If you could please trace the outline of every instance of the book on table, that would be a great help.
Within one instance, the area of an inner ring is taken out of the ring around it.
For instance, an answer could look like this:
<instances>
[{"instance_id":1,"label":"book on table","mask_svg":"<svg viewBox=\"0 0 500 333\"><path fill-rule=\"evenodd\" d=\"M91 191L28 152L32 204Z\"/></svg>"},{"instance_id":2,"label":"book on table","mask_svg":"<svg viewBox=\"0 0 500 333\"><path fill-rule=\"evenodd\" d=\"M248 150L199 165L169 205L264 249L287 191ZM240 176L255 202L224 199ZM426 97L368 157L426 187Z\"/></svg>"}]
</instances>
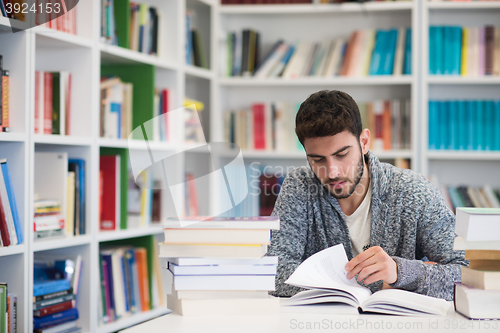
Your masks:
<instances>
[{"instance_id":1,"label":"book on table","mask_svg":"<svg viewBox=\"0 0 500 333\"><path fill-rule=\"evenodd\" d=\"M479 288L475 288L464 284L456 282L455 285L455 294L454 303L456 311L471 319L500 319L500 289L486 291Z\"/></svg>"},{"instance_id":2,"label":"book on table","mask_svg":"<svg viewBox=\"0 0 500 333\"><path fill-rule=\"evenodd\" d=\"M500 241L500 208L484 208L458 207L457 210L455 231L457 235L467 241Z\"/></svg>"},{"instance_id":3,"label":"book on table","mask_svg":"<svg viewBox=\"0 0 500 333\"><path fill-rule=\"evenodd\" d=\"M386 314L415 316L420 315L438 315L445 316L451 307L445 300L431 297L407 291L395 289L381 290L373 293L367 288L359 285L354 278L348 280L345 266L348 261L343 245L338 245L328 248L313 255L300 264L295 271L285 282L291 285L308 289L293 296L283 304L292 306L297 305L328 303L342 303L353 307L353 313L373 312Z\"/></svg>"}]
</instances>

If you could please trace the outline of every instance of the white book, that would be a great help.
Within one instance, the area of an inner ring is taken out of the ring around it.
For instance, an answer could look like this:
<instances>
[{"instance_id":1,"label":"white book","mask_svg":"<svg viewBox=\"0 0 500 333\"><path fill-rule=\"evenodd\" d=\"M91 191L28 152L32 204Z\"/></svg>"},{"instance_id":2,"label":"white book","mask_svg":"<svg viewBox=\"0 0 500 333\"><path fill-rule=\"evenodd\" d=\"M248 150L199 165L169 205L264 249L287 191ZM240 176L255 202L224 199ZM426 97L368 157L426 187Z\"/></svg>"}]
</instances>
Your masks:
<instances>
[{"instance_id":1,"label":"white book","mask_svg":"<svg viewBox=\"0 0 500 333\"><path fill-rule=\"evenodd\" d=\"M358 64L357 69L356 76L361 77L367 76L369 71L370 62L373 51L375 40L375 36L376 32L373 28L365 31L365 35L366 34L362 48L359 65Z\"/></svg>"},{"instance_id":2,"label":"white book","mask_svg":"<svg viewBox=\"0 0 500 333\"><path fill-rule=\"evenodd\" d=\"M311 42L303 41L298 44L297 48L286 66L282 75L283 78L288 79L293 78L297 78L302 68L305 61L306 54L307 54L312 44Z\"/></svg>"},{"instance_id":3,"label":"white book","mask_svg":"<svg viewBox=\"0 0 500 333\"><path fill-rule=\"evenodd\" d=\"M455 230L457 236L461 237L466 241L500 241L500 209L496 208L473 208L457 207Z\"/></svg>"},{"instance_id":4,"label":"white book","mask_svg":"<svg viewBox=\"0 0 500 333\"><path fill-rule=\"evenodd\" d=\"M238 244L234 245L226 244L218 245L178 244L170 244L160 243L160 257L170 258L181 257L220 257L231 258L235 257L248 258L262 258L267 252L267 245L242 245Z\"/></svg>"},{"instance_id":5,"label":"white book","mask_svg":"<svg viewBox=\"0 0 500 333\"><path fill-rule=\"evenodd\" d=\"M341 62L342 58L342 49L345 43L345 39L337 39L335 42L334 48L333 48L331 57L330 57L324 77L331 77L335 76L337 68L339 67L339 63Z\"/></svg>"},{"instance_id":6,"label":"white book","mask_svg":"<svg viewBox=\"0 0 500 333\"><path fill-rule=\"evenodd\" d=\"M224 258L194 257L190 258L186 257L169 258L168 261L177 265L182 266L209 265L276 265L278 262L278 256L266 256L261 258Z\"/></svg>"},{"instance_id":7,"label":"white book","mask_svg":"<svg viewBox=\"0 0 500 333\"><path fill-rule=\"evenodd\" d=\"M451 308L445 299L439 299L407 291L395 289L381 290L373 294L367 287L360 286L354 278L348 280L345 265L349 262L342 243L328 248L313 255L300 264L294 272L285 282L290 285L310 289L300 292L283 303L287 305L301 305L325 303L342 303L357 307L363 311L399 315L417 316L426 315L438 315L445 316Z\"/></svg>"},{"instance_id":8,"label":"white book","mask_svg":"<svg viewBox=\"0 0 500 333\"><path fill-rule=\"evenodd\" d=\"M276 49L273 53L266 61L257 71L254 76L254 77L259 78L264 78L268 77L270 73L273 69L281 60L286 53L288 51L289 47L286 43L281 43Z\"/></svg>"},{"instance_id":9,"label":"white book","mask_svg":"<svg viewBox=\"0 0 500 333\"><path fill-rule=\"evenodd\" d=\"M467 241L461 237L457 237L454 239L454 243L453 250L500 250L500 241Z\"/></svg>"},{"instance_id":10,"label":"white book","mask_svg":"<svg viewBox=\"0 0 500 333\"><path fill-rule=\"evenodd\" d=\"M396 47L396 51L395 58L394 62L393 75L402 75L403 71L404 56L405 42L406 29L404 27L400 27L398 30L398 35Z\"/></svg>"},{"instance_id":11,"label":"white book","mask_svg":"<svg viewBox=\"0 0 500 333\"><path fill-rule=\"evenodd\" d=\"M173 263L166 262L167 268L175 275L276 275L277 265L227 265L185 266L180 266Z\"/></svg>"},{"instance_id":12,"label":"white book","mask_svg":"<svg viewBox=\"0 0 500 333\"><path fill-rule=\"evenodd\" d=\"M223 275L219 276L173 276L173 285L175 290L262 290L273 291L275 288L275 275L236 275L226 276Z\"/></svg>"},{"instance_id":13,"label":"white book","mask_svg":"<svg viewBox=\"0 0 500 333\"><path fill-rule=\"evenodd\" d=\"M35 193L38 198L43 199L54 200L60 204L61 208L61 218L65 219L67 210L67 186L68 164L68 154L60 152L35 152L34 171L35 175L34 188Z\"/></svg>"},{"instance_id":14,"label":"white book","mask_svg":"<svg viewBox=\"0 0 500 333\"><path fill-rule=\"evenodd\" d=\"M471 287L461 283L455 283L455 297L454 302L456 311L471 319L500 319L500 295L500 290L487 290L487 291Z\"/></svg>"},{"instance_id":15,"label":"white book","mask_svg":"<svg viewBox=\"0 0 500 333\"><path fill-rule=\"evenodd\" d=\"M69 73L65 71L61 71L60 74L60 86L59 84L60 90L59 94L60 96L60 126L59 130L60 135L66 135L67 131L66 125L67 111L68 113L67 105L67 101L66 99L68 90L69 78Z\"/></svg>"},{"instance_id":16,"label":"white book","mask_svg":"<svg viewBox=\"0 0 500 333\"><path fill-rule=\"evenodd\" d=\"M123 249L116 249L111 252L112 271L113 285L113 291L115 307L115 312L117 317L127 316L128 314L126 310L124 289L125 287L123 282L124 278L122 267Z\"/></svg>"},{"instance_id":17,"label":"white book","mask_svg":"<svg viewBox=\"0 0 500 333\"><path fill-rule=\"evenodd\" d=\"M172 290L171 296L178 299L234 299L267 298L269 298L268 291L246 290Z\"/></svg>"},{"instance_id":18,"label":"white book","mask_svg":"<svg viewBox=\"0 0 500 333\"><path fill-rule=\"evenodd\" d=\"M194 217L177 218L170 217L161 225L165 228L182 228L205 229L268 229L279 230L280 226L280 221L278 216L261 216L239 217L219 217L198 216Z\"/></svg>"}]
</instances>

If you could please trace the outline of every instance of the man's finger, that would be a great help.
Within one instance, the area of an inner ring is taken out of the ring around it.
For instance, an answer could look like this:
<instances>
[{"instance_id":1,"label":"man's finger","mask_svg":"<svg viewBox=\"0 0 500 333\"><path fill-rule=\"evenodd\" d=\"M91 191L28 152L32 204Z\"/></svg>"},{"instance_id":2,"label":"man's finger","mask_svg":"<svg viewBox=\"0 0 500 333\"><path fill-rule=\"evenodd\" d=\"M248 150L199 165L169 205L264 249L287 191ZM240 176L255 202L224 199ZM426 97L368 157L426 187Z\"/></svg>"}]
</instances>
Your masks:
<instances>
[{"instance_id":1,"label":"man's finger","mask_svg":"<svg viewBox=\"0 0 500 333\"><path fill-rule=\"evenodd\" d=\"M378 256L374 255L365 260L366 261L361 262L350 270L347 275L348 279L350 279L360 272L363 269L368 266L375 264L377 261L377 257Z\"/></svg>"},{"instance_id":2,"label":"man's finger","mask_svg":"<svg viewBox=\"0 0 500 333\"><path fill-rule=\"evenodd\" d=\"M361 281L372 274L382 270L385 266L382 264L378 263L374 263L374 264L364 267L358 274L357 281L359 282Z\"/></svg>"},{"instance_id":3,"label":"man's finger","mask_svg":"<svg viewBox=\"0 0 500 333\"><path fill-rule=\"evenodd\" d=\"M379 251L379 247L372 247L368 249L359 254L346 264L345 269L348 271L352 270L353 268L361 262L374 255Z\"/></svg>"}]
</instances>

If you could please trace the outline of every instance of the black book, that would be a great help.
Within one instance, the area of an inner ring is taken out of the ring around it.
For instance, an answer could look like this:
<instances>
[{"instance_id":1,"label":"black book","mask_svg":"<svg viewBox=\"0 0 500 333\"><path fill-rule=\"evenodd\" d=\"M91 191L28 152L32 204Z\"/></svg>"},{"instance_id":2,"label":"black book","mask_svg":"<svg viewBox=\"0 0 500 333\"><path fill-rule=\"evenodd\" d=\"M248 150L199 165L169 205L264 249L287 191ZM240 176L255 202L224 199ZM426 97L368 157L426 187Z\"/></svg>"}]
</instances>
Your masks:
<instances>
[{"instance_id":1,"label":"black book","mask_svg":"<svg viewBox=\"0 0 500 333\"><path fill-rule=\"evenodd\" d=\"M467 187L463 186L458 186L457 189L464 202L467 208L468 207L475 207L470 197L467 192Z\"/></svg>"},{"instance_id":2,"label":"black book","mask_svg":"<svg viewBox=\"0 0 500 333\"><path fill-rule=\"evenodd\" d=\"M33 297L33 302L37 302L39 301L51 299L60 297L71 294L73 293L73 289L71 287L70 289L53 293L48 294L44 295L36 296Z\"/></svg>"},{"instance_id":3,"label":"black book","mask_svg":"<svg viewBox=\"0 0 500 333\"><path fill-rule=\"evenodd\" d=\"M241 68L241 72L238 74L242 75L246 72L248 72L249 60L249 50L250 34L250 30L246 29L242 31L242 45Z\"/></svg>"},{"instance_id":4,"label":"black book","mask_svg":"<svg viewBox=\"0 0 500 333\"><path fill-rule=\"evenodd\" d=\"M198 67L201 67L201 59L200 54L201 50L199 50L199 46L197 42L197 31L193 29L191 32L192 36L193 46L194 65Z\"/></svg>"},{"instance_id":5,"label":"black book","mask_svg":"<svg viewBox=\"0 0 500 333\"><path fill-rule=\"evenodd\" d=\"M73 294L70 294L59 297L45 300L38 301L33 303L33 310L39 310L42 308L54 305L73 300L75 299L75 295Z\"/></svg>"},{"instance_id":6,"label":"black book","mask_svg":"<svg viewBox=\"0 0 500 333\"><path fill-rule=\"evenodd\" d=\"M259 63L260 65L260 56L259 58L260 52L260 34L257 32L255 32L255 37L254 56L254 62L252 70L252 74L254 74L258 65Z\"/></svg>"},{"instance_id":7,"label":"black book","mask_svg":"<svg viewBox=\"0 0 500 333\"><path fill-rule=\"evenodd\" d=\"M151 7L150 10L151 16L153 21L152 28L152 46L151 53L158 56L158 16L156 8Z\"/></svg>"},{"instance_id":8,"label":"black book","mask_svg":"<svg viewBox=\"0 0 500 333\"><path fill-rule=\"evenodd\" d=\"M236 37L236 33L231 33L231 76L236 76L240 74L238 72L237 74L236 58Z\"/></svg>"}]
</instances>

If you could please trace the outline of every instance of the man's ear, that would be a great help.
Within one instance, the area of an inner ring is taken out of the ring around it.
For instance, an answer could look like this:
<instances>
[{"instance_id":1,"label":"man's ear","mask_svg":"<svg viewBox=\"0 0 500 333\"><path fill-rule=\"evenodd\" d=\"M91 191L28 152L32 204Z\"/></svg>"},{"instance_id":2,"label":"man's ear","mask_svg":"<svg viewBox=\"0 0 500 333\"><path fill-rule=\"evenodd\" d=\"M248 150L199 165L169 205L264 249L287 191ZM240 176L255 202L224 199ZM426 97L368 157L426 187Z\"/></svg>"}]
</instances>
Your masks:
<instances>
[{"instance_id":1,"label":"man's ear","mask_svg":"<svg viewBox=\"0 0 500 333\"><path fill-rule=\"evenodd\" d=\"M365 129L361 132L360 137L360 143L363 155L367 153L370 147L370 133L369 129Z\"/></svg>"}]
</instances>

